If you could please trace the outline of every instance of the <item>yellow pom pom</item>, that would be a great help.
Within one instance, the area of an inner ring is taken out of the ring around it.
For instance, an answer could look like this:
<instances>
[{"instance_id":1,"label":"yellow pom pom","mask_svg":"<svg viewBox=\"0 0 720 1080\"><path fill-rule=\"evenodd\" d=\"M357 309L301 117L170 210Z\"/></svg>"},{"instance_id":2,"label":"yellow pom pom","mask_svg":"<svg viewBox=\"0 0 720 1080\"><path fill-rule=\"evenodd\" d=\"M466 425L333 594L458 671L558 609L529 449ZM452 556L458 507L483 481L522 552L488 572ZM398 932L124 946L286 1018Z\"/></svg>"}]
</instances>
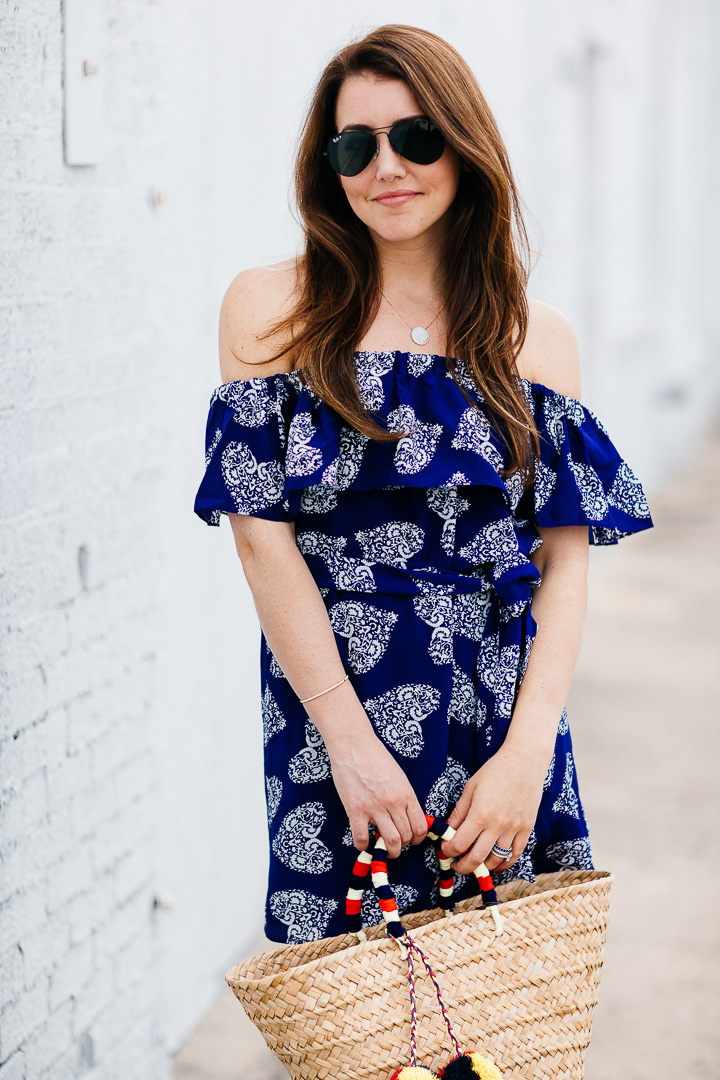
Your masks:
<instances>
[{"instance_id":1,"label":"yellow pom pom","mask_svg":"<svg viewBox=\"0 0 720 1080\"><path fill-rule=\"evenodd\" d=\"M485 1057L479 1053L475 1052L468 1055L471 1059L474 1070L482 1080L502 1080L502 1075L495 1065Z\"/></svg>"}]
</instances>

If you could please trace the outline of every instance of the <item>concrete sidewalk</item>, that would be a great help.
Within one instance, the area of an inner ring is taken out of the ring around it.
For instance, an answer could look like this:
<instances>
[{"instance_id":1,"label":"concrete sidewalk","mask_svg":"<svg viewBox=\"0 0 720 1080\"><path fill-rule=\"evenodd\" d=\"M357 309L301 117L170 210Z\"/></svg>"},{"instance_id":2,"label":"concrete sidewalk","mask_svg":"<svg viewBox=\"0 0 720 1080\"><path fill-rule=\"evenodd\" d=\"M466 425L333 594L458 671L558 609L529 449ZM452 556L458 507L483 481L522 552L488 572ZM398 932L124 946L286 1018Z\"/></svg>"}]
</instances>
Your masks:
<instances>
[{"instance_id":1,"label":"concrete sidewalk","mask_svg":"<svg viewBox=\"0 0 720 1080\"><path fill-rule=\"evenodd\" d=\"M592 550L589 606L581 654L568 703L582 797L589 823L596 867L615 872L605 963L584 1080L657 1080L676 1076L686 1080L718 1080L720 1074L720 955L718 927L718 749L720 742L716 684L720 663L718 540L720 525L720 438L707 438L696 446L692 470L676 478L650 502L656 529L623 540L614 548ZM286 1076L228 988L223 985L216 1007L175 1057L175 1080L277 1080Z\"/></svg>"}]
</instances>

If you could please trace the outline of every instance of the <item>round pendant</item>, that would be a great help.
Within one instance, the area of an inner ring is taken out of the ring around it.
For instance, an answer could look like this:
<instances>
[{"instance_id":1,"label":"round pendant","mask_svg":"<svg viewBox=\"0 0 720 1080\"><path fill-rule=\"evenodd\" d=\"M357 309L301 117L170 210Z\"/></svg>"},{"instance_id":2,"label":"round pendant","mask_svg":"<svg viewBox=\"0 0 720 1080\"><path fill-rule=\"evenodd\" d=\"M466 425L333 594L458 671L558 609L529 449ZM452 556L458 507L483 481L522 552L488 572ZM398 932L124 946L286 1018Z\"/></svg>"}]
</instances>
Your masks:
<instances>
[{"instance_id":1,"label":"round pendant","mask_svg":"<svg viewBox=\"0 0 720 1080\"><path fill-rule=\"evenodd\" d=\"M423 345L427 343L429 339L429 332L424 327L418 326L411 330L411 336L414 342L419 345Z\"/></svg>"}]
</instances>

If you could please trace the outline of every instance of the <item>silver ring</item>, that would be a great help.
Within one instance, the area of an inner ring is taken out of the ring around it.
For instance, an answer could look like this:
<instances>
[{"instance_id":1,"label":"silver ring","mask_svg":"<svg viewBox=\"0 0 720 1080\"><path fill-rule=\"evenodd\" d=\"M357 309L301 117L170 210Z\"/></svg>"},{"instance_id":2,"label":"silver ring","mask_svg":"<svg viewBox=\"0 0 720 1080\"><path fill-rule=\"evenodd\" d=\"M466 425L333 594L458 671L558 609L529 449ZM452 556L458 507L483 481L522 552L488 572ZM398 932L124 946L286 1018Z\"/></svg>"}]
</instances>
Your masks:
<instances>
[{"instance_id":1,"label":"silver ring","mask_svg":"<svg viewBox=\"0 0 720 1080\"><path fill-rule=\"evenodd\" d=\"M503 859L509 858L512 854L512 847L508 848L503 848L497 843L493 845L491 853L492 854Z\"/></svg>"}]
</instances>

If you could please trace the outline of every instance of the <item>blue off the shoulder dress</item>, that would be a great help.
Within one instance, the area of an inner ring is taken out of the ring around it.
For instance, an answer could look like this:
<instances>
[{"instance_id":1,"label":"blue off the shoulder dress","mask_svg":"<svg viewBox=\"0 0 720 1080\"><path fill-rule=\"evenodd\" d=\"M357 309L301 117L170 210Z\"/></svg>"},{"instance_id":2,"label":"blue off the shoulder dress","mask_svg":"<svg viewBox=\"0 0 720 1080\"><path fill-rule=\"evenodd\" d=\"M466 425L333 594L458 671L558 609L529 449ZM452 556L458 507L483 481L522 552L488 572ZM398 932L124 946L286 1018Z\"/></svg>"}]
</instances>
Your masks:
<instances>
[{"instance_id":1,"label":"blue off the shoulder dress","mask_svg":"<svg viewBox=\"0 0 720 1080\"><path fill-rule=\"evenodd\" d=\"M541 435L541 457L535 483L524 493L518 472L502 480L503 450L465 365L458 363L459 379L482 410L471 407L440 356L431 353L355 352L357 379L364 405L391 429L410 432L397 442L375 442L346 423L292 372L223 384L213 391L207 423L205 472L195 500L194 511L211 526L227 511L295 523L296 541L323 598L344 667L380 739L403 768L425 813L447 817L468 780L503 743L536 630L530 602L541 575L528 557L542 542L536 527L587 525L589 543L605 545L653 525L642 487L594 413L578 401L537 383L520 380ZM334 785L328 751L260 632L260 652L265 771L270 854L265 931L270 940L293 944L345 932L344 900L355 855L348 818ZM495 882L563 868L593 868L588 828L580 798L567 714L563 709L535 825L523 856ZM437 906L439 865L432 845L409 845L389 864L400 912ZM383 921L371 888L362 902L363 926ZM474 894L472 875L457 875L455 899Z\"/></svg>"}]
</instances>

